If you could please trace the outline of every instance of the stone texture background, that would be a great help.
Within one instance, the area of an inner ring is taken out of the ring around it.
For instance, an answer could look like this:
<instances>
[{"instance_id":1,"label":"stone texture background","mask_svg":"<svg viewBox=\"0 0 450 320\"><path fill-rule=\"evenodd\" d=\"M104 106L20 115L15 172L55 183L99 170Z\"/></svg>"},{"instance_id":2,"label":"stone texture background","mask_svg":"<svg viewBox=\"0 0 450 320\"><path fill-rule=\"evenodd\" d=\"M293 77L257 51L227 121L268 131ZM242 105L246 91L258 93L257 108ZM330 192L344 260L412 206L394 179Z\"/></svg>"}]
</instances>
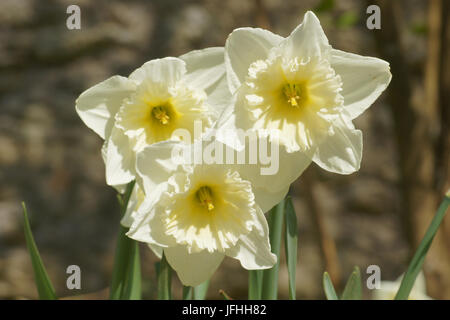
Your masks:
<instances>
[{"instance_id":1,"label":"stone texture background","mask_svg":"<svg viewBox=\"0 0 450 320\"><path fill-rule=\"evenodd\" d=\"M34 235L44 261L59 296L85 295L90 298L106 298L111 272L119 214L114 191L105 185L103 164L100 153L101 139L82 124L74 109L74 102L80 93L94 84L116 74L125 76L148 60L169 55L176 56L193 49L223 45L227 36L234 28L244 26L263 26L285 37L301 21L305 11L318 6L325 1L299 1L269 0L265 1L217 0L90 1L86 0L1 0L0 5L0 299L37 298L31 266L24 242L20 201L25 200L29 208ZM313 165L293 186L291 191L299 219L298 299L324 298L320 280L325 267L319 246L310 203L317 206L330 237L335 241L342 278L346 278L355 264L364 271L368 265L376 264L381 267L383 279L393 280L406 269L410 250L405 239L398 214L399 208L398 174L392 120L383 96L354 124L364 132L364 153L361 171L348 177L327 173ZM365 28L365 5L360 0L335 1L332 11L319 11L321 21L332 45L337 48L365 55L376 55L371 31ZM227 258L213 278L208 298L219 298L218 289L224 289L232 298L246 298L247 274L236 261ZM155 298L154 255L142 245L142 254L145 298ZM66 267L72 264L80 265L82 272L82 290L77 292L66 289ZM70 31L66 27L66 7L74 3L81 7L82 29ZM280 298L287 298L287 272L283 261L280 278ZM347 25L341 16L348 11L356 21ZM181 291L178 280L174 280L175 296L179 298ZM413 53L419 61L425 55L419 48ZM415 17L421 22L424 18L423 11ZM418 13L424 4L416 0ZM417 48L424 40L416 36ZM313 202L307 200L308 195L312 195Z\"/></svg>"}]
</instances>

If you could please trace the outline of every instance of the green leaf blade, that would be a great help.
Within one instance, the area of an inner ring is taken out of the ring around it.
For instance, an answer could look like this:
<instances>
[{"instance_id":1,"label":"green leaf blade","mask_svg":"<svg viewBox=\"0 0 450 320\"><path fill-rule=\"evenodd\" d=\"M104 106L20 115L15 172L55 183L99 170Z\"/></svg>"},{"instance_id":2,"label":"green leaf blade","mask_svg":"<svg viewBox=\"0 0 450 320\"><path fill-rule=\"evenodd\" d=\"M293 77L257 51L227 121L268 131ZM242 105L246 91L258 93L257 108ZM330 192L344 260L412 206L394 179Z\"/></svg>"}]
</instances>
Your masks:
<instances>
[{"instance_id":1,"label":"green leaf blade","mask_svg":"<svg viewBox=\"0 0 450 320\"><path fill-rule=\"evenodd\" d=\"M261 299L261 295L263 275L263 270L249 270L248 273L249 280L248 297L249 300L259 300Z\"/></svg>"},{"instance_id":2,"label":"green leaf blade","mask_svg":"<svg viewBox=\"0 0 450 320\"><path fill-rule=\"evenodd\" d=\"M339 300L338 296L336 292L328 272L324 272L323 277L323 284L324 290L327 300Z\"/></svg>"},{"instance_id":3,"label":"green leaf blade","mask_svg":"<svg viewBox=\"0 0 450 320\"><path fill-rule=\"evenodd\" d=\"M286 198L285 219L285 247L287 263L288 270L289 284L289 297L292 301L296 299L296 271L297 265L298 237L298 233L297 218L291 197Z\"/></svg>"},{"instance_id":4,"label":"green leaf blade","mask_svg":"<svg viewBox=\"0 0 450 320\"><path fill-rule=\"evenodd\" d=\"M401 284L397 293L394 300L404 300L408 299L410 293L414 285L416 279L419 273L422 268L426 255L439 228L446 214L448 208L450 204L450 194L448 191L440 205L433 219L412 259L410 264L402 280Z\"/></svg>"},{"instance_id":5,"label":"green leaf blade","mask_svg":"<svg viewBox=\"0 0 450 320\"><path fill-rule=\"evenodd\" d=\"M264 300L276 300L278 295L278 278L280 261L280 252L282 235L284 216L285 201L283 200L273 208L268 216L269 232L270 241L272 253L274 253L277 257L277 261L275 265L271 268L263 271L263 278L262 293L261 298Z\"/></svg>"},{"instance_id":6,"label":"green leaf blade","mask_svg":"<svg viewBox=\"0 0 450 320\"><path fill-rule=\"evenodd\" d=\"M172 300L171 285L172 273L172 269L168 263L164 254L164 252L159 265L158 276L158 300Z\"/></svg>"},{"instance_id":7,"label":"green leaf blade","mask_svg":"<svg viewBox=\"0 0 450 320\"><path fill-rule=\"evenodd\" d=\"M56 300L57 298L55 291L46 271L46 270L41 258L33 236L29 222L27 209L25 204L26 203L22 202L24 221L24 232L27 246L30 256L31 260L36 284L40 300Z\"/></svg>"},{"instance_id":8,"label":"green leaf blade","mask_svg":"<svg viewBox=\"0 0 450 320\"><path fill-rule=\"evenodd\" d=\"M360 271L359 267L355 266L354 269L347 282L341 297L341 300L361 300L362 298L362 288Z\"/></svg>"}]
</instances>

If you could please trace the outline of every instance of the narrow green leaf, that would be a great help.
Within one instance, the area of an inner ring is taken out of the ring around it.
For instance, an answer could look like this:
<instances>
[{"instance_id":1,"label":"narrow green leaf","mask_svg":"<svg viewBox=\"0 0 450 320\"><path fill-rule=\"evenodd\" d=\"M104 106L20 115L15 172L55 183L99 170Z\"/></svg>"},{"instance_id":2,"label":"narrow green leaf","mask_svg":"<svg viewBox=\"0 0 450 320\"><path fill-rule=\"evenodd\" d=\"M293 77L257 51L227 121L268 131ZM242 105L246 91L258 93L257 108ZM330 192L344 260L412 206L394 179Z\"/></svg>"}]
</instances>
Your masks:
<instances>
[{"instance_id":1,"label":"narrow green leaf","mask_svg":"<svg viewBox=\"0 0 450 320\"><path fill-rule=\"evenodd\" d=\"M125 286L120 299L129 300L141 300L141 274L140 259L139 246L136 241L132 241L130 253L130 257L129 262L127 269L127 277L125 282Z\"/></svg>"},{"instance_id":2,"label":"narrow green leaf","mask_svg":"<svg viewBox=\"0 0 450 320\"><path fill-rule=\"evenodd\" d=\"M361 300L362 298L362 287L361 280L360 271L359 267L355 266L354 269L347 282L341 297L341 300Z\"/></svg>"},{"instance_id":3,"label":"narrow green leaf","mask_svg":"<svg viewBox=\"0 0 450 320\"><path fill-rule=\"evenodd\" d=\"M183 286L183 292L182 297L183 295L183 300L192 300L192 296L193 288L190 286Z\"/></svg>"},{"instance_id":4,"label":"narrow green leaf","mask_svg":"<svg viewBox=\"0 0 450 320\"><path fill-rule=\"evenodd\" d=\"M264 300L276 300L278 292L278 280L279 262L281 242L283 226L284 206L285 201L283 200L273 208L269 214L268 218L269 232L270 241L271 247L272 252L277 256L277 263L271 269L267 269L263 271L263 276L262 293L261 298Z\"/></svg>"},{"instance_id":5,"label":"narrow green leaf","mask_svg":"<svg viewBox=\"0 0 450 320\"><path fill-rule=\"evenodd\" d=\"M205 300L209 286L210 280L208 280L195 287L194 288L193 292L194 298L194 300Z\"/></svg>"},{"instance_id":6,"label":"narrow green leaf","mask_svg":"<svg viewBox=\"0 0 450 320\"><path fill-rule=\"evenodd\" d=\"M286 201L285 214L285 250L287 262L289 281L289 297L292 301L296 299L296 278L297 256L298 234L297 218L291 197L287 197Z\"/></svg>"},{"instance_id":7,"label":"narrow green leaf","mask_svg":"<svg viewBox=\"0 0 450 320\"><path fill-rule=\"evenodd\" d=\"M133 255L133 251L134 241L126 236L127 229L120 225L118 236L114 263L110 293L110 300L116 300L121 299L123 295L128 277L128 266L135 258ZM119 197L119 202L121 206L122 217L126 211L126 210L135 182L133 181L127 185L125 193L123 197Z\"/></svg>"},{"instance_id":8,"label":"narrow green leaf","mask_svg":"<svg viewBox=\"0 0 450 320\"><path fill-rule=\"evenodd\" d=\"M35 280L40 300L56 300L57 298L55 291L46 271L45 267L42 261L31 230L28 218L28 214L26 206L24 202L22 202L23 211L24 219L24 230L27 247L30 254L34 275Z\"/></svg>"},{"instance_id":9,"label":"narrow green leaf","mask_svg":"<svg viewBox=\"0 0 450 320\"><path fill-rule=\"evenodd\" d=\"M323 277L323 286L325 294L328 300L339 300L338 296L337 296L336 292L329 275L328 272L324 272Z\"/></svg>"},{"instance_id":10,"label":"narrow green leaf","mask_svg":"<svg viewBox=\"0 0 450 320\"><path fill-rule=\"evenodd\" d=\"M248 273L249 286L248 293L248 299L251 300L260 300L261 298L261 294L263 275L263 270L249 270Z\"/></svg>"},{"instance_id":11,"label":"narrow green leaf","mask_svg":"<svg viewBox=\"0 0 450 320\"><path fill-rule=\"evenodd\" d=\"M161 262L160 264L160 261L156 261L158 262L155 262L154 267L155 267L156 277L159 278L160 266Z\"/></svg>"},{"instance_id":12,"label":"narrow green leaf","mask_svg":"<svg viewBox=\"0 0 450 320\"><path fill-rule=\"evenodd\" d=\"M440 225L444 218L447 210L450 203L450 192L447 193L439 207L426 233L414 255L410 264L402 280L401 284L397 293L395 297L396 300L404 300L408 299L410 293L414 285L417 276L422 268L424 260L434 238L434 237L438 230Z\"/></svg>"},{"instance_id":13,"label":"narrow green leaf","mask_svg":"<svg viewBox=\"0 0 450 320\"><path fill-rule=\"evenodd\" d=\"M158 300L171 300L172 298L171 290L172 270L165 257L164 252L163 255L159 265L158 278Z\"/></svg>"}]
</instances>

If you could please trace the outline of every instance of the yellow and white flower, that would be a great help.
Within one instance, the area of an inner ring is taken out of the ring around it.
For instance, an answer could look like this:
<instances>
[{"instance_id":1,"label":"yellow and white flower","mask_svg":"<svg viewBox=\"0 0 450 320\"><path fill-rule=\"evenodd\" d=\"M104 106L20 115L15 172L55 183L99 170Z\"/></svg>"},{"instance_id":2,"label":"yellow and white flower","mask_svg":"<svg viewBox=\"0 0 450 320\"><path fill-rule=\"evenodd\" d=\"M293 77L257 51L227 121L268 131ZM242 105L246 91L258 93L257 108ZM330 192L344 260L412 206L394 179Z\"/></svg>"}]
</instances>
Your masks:
<instances>
[{"instance_id":1,"label":"yellow and white flower","mask_svg":"<svg viewBox=\"0 0 450 320\"><path fill-rule=\"evenodd\" d=\"M394 300L397 292L400 286L403 276L401 276L395 281L382 281L380 284L380 289L373 290L373 299L378 300ZM416 279L415 283L411 291L408 300L431 300L431 297L428 296L426 292L426 286L425 277L423 273L424 272L420 272Z\"/></svg>"},{"instance_id":2,"label":"yellow and white flower","mask_svg":"<svg viewBox=\"0 0 450 320\"><path fill-rule=\"evenodd\" d=\"M238 259L245 269L264 269L272 267L276 262L276 256L271 253L266 219L263 212L268 210L285 196L286 191L270 194L262 190L254 190L251 181L246 179L244 171L240 171L241 166L217 164L185 165L177 164L173 161L172 152L175 145L184 143L170 141L155 144L147 147L138 154L136 167L146 196L130 219L131 226L127 235L133 239L147 243L160 256L163 250L168 262L177 273L183 284L193 286L197 285L210 278L226 255ZM196 149L190 149L193 153Z\"/></svg>"},{"instance_id":3,"label":"yellow and white flower","mask_svg":"<svg viewBox=\"0 0 450 320\"><path fill-rule=\"evenodd\" d=\"M126 77L114 76L94 86L82 93L76 102L76 110L84 123L105 140L102 153L106 166L106 184L119 188L135 179L135 154L148 145L162 141L179 138L171 134L177 129L186 129L194 136L194 120L201 121L203 130L214 124L230 96L226 83L224 61L224 49L218 47L190 52L178 58L171 57L149 61Z\"/></svg>"},{"instance_id":4,"label":"yellow and white flower","mask_svg":"<svg viewBox=\"0 0 450 320\"><path fill-rule=\"evenodd\" d=\"M236 94L235 100L228 118L220 120L222 127L256 130L264 129L270 134L271 130L279 130L279 138L275 141L284 147L285 152L293 156L280 161L285 166L298 169L295 178L313 161L328 171L345 174L359 170L362 153L362 133L354 128L352 121L369 107L389 84L391 77L388 62L372 57L366 57L337 50L330 46L317 17L311 12L307 12L302 23L286 39L263 29L247 28L236 29L228 37L225 47L225 60L228 82L231 92Z\"/></svg>"}]
</instances>

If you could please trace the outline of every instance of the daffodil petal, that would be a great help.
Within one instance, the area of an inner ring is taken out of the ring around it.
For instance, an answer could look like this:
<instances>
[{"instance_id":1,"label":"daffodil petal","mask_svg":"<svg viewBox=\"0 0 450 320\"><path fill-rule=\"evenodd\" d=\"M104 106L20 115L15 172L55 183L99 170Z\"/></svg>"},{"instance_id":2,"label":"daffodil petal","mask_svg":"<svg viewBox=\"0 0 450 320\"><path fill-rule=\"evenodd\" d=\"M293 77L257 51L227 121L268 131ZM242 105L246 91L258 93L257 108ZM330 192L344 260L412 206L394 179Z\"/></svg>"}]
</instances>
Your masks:
<instances>
[{"instance_id":1,"label":"daffodil petal","mask_svg":"<svg viewBox=\"0 0 450 320\"><path fill-rule=\"evenodd\" d=\"M275 191L271 190L270 185L263 187L253 187L253 191L255 198L255 203L260 206L261 210L264 212L268 212L277 204L284 199L287 194L289 190L290 185L288 183L285 188L279 191Z\"/></svg>"},{"instance_id":2,"label":"daffodil petal","mask_svg":"<svg viewBox=\"0 0 450 320\"><path fill-rule=\"evenodd\" d=\"M398 291L399 287L399 283L387 281L381 281L380 286L382 288L373 290L373 295L372 293L373 300L394 300L397 291Z\"/></svg>"},{"instance_id":3,"label":"daffodil petal","mask_svg":"<svg viewBox=\"0 0 450 320\"><path fill-rule=\"evenodd\" d=\"M189 86L204 90L208 94L214 90L214 85L225 75L224 54L224 47L212 47L204 49L192 51L179 57L182 60L186 62L186 74L184 78L185 83Z\"/></svg>"},{"instance_id":4,"label":"daffodil petal","mask_svg":"<svg viewBox=\"0 0 450 320\"><path fill-rule=\"evenodd\" d=\"M147 244L148 246L156 256L160 259L162 258L163 251L163 247L153 244Z\"/></svg>"},{"instance_id":5,"label":"daffodil petal","mask_svg":"<svg viewBox=\"0 0 450 320\"><path fill-rule=\"evenodd\" d=\"M151 145L150 145L138 153L136 161L136 169L142 180L142 186L146 194L154 191L156 187L162 183L167 182L169 178L176 170L178 166L172 159L172 153L181 143L169 141L165 141Z\"/></svg>"},{"instance_id":6,"label":"daffodil petal","mask_svg":"<svg viewBox=\"0 0 450 320\"><path fill-rule=\"evenodd\" d=\"M413 289L424 294L426 294L426 280L423 271L421 271L418 275L414 284ZM400 278L399 284L401 283L401 279L403 278Z\"/></svg>"},{"instance_id":7,"label":"daffodil petal","mask_svg":"<svg viewBox=\"0 0 450 320\"><path fill-rule=\"evenodd\" d=\"M123 100L131 95L136 88L135 83L127 78L119 76L114 76L88 89L81 94L76 101L76 111L85 124L104 139L108 137L112 128L114 121L114 116L118 111L122 104Z\"/></svg>"},{"instance_id":8,"label":"daffodil petal","mask_svg":"<svg viewBox=\"0 0 450 320\"><path fill-rule=\"evenodd\" d=\"M224 59L224 47L212 47L201 50L196 50L180 56L180 59L184 60L186 63L187 72L183 80L188 87L193 87L204 90L207 95L206 103L208 103L211 107L209 111L213 119L218 119L226 106L228 105L231 98L231 93L228 87Z\"/></svg>"},{"instance_id":9,"label":"daffodil petal","mask_svg":"<svg viewBox=\"0 0 450 320\"><path fill-rule=\"evenodd\" d=\"M247 75L250 64L259 59L266 59L271 48L278 45L284 38L264 29L254 28L237 28L229 35L225 45L225 62L227 69L228 84L232 93L234 93L240 85L244 82Z\"/></svg>"},{"instance_id":10,"label":"daffodil petal","mask_svg":"<svg viewBox=\"0 0 450 320\"><path fill-rule=\"evenodd\" d=\"M137 211L144 200L145 199L145 195L138 183L136 183L133 189L129 199L127 209L122 219L121 220L121 224L125 227L129 227L133 224L135 215L137 214Z\"/></svg>"},{"instance_id":11,"label":"daffodil petal","mask_svg":"<svg viewBox=\"0 0 450 320\"><path fill-rule=\"evenodd\" d=\"M302 23L292 31L292 32L280 46L285 50L284 56L289 58L302 57L306 58L311 57L327 57L331 48L327 38L322 28L319 20L313 12L308 11L305 15Z\"/></svg>"},{"instance_id":12,"label":"daffodil petal","mask_svg":"<svg viewBox=\"0 0 450 320\"><path fill-rule=\"evenodd\" d=\"M125 227L129 227L131 226L134 219L133 219L132 215L136 208L137 202L136 190L136 186L135 186L131 194L125 214L121 220L121 225Z\"/></svg>"},{"instance_id":13,"label":"daffodil petal","mask_svg":"<svg viewBox=\"0 0 450 320\"><path fill-rule=\"evenodd\" d=\"M325 170L336 173L343 174L350 174L359 170L362 156L363 143L361 131L354 128L350 120L346 120L342 117L333 123L334 135L326 137L318 147L313 157L313 161Z\"/></svg>"},{"instance_id":14,"label":"daffodil petal","mask_svg":"<svg viewBox=\"0 0 450 320\"><path fill-rule=\"evenodd\" d=\"M175 86L178 80L180 80L186 72L186 66L184 61L178 58L172 57L167 57L165 58L152 60L143 64L142 66L130 74L129 78L134 80L140 83L145 80L149 80L155 83L163 83L169 86Z\"/></svg>"},{"instance_id":15,"label":"daffodil petal","mask_svg":"<svg viewBox=\"0 0 450 320\"><path fill-rule=\"evenodd\" d=\"M173 238L169 236L165 233L165 226L161 216L163 208L156 207L154 202L157 202L158 198L155 194L159 193L159 190L154 193L148 194L144 201L139 208L134 216L133 222L129 230L126 235L134 240L165 247L176 244Z\"/></svg>"},{"instance_id":16,"label":"daffodil petal","mask_svg":"<svg viewBox=\"0 0 450 320\"><path fill-rule=\"evenodd\" d=\"M283 147L274 142L263 141L261 143L266 144L270 154L270 162L266 163L266 158L262 164L261 153L258 154L257 164L241 164L235 165L240 173L243 179L251 181L254 188L261 191L266 190L278 194L283 193L289 185L295 181L311 163L314 150L309 150L301 152L294 152L290 153ZM277 195L267 197L262 207L272 206L276 205L280 200ZM247 139L245 147L250 152L251 148Z\"/></svg>"},{"instance_id":17,"label":"daffodil petal","mask_svg":"<svg viewBox=\"0 0 450 320\"><path fill-rule=\"evenodd\" d=\"M228 86L226 74L224 74L218 81L214 86L212 91L208 94L206 102L207 104L211 105L209 112L212 118L215 122L219 121L222 115L225 110L230 104L232 98L231 93Z\"/></svg>"},{"instance_id":18,"label":"daffodil petal","mask_svg":"<svg viewBox=\"0 0 450 320\"><path fill-rule=\"evenodd\" d=\"M135 179L135 156L129 145L129 138L124 134L122 130L114 126L107 144L106 157L105 155L106 161L105 163L106 167L106 178L107 184L111 186L124 185Z\"/></svg>"},{"instance_id":19,"label":"daffodil petal","mask_svg":"<svg viewBox=\"0 0 450 320\"><path fill-rule=\"evenodd\" d=\"M251 181L255 190L259 192L258 196L265 190L275 193L264 199L262 203L257 202L264 210L268 207L272 207L282 200L277 197L286 190L286 187L296 180L310 164L315 150L311 149L303 152L289 152L283 147L274 142L270 142L270 139L261 140L261 143L265 143L271 155L269 163L265 164L261 163L261 154L258 154L258 160L257 164L240 164L234 169L239 171L242 178ZM240 150L245 149L250 150L250 139L242 140L238 133L238 129L247 130L250 128L243 128L238 124L236 118L241 114L238 112L233 112L233 106L225 110L216 133L216 140L233 149ZM261 199L265 197L265 195L257 197ZM263 169L266 174L261 174Z\"/></svg>"},{"instance_id":20,"label":"daffodil petal","mask_svg":"<svg viewBox=\"0 0 450 320\"><path fill-rule=\"evenodd\" d=\"M216 139L220 142L228 146L237 150L242 150L245 146L243 142L240 138L238 134L238 130L242 130L245 131L251 128L252 123L248 120L248 114L243 107L239 107L239 106L236 102L238 96L236 93L232 98L232 103L226 107L220 117L216 123ZM240 121L237 120L239 117Z\"/></svg>"},{"instance_id":21,"label":"daffodil petal","mask_svg":"<svg viewBox=\"0 0 450 320\"><path fill-rule=\"evenodd\" d=\"M343 89L341 92L344 98L344 103L345 109L352 120L364 112L380 95L388 86L392 77L390 70L389 63L378 58L362 56L333 49L331 52L331 64L335 71L341 77L343 84Z\"/></svg>"},{"instance_id":22,"label":"daffodil petal","mask_svg":"<svg viewBox=\"0 0 450 320\"><path fill-rule=\"evenodd\" d=\"M186 246L179 245L172 247L164 248L164 253L168 262L177 273L182 283L186 286L196 286L209 279L220 265L224 257L223 253L216 252L210 253L206 250L195 253L189 253Z\"/></svg>"},{"instance_id":23,"label":"daffodil petal","mask_svg":"<svg viewBox=\"0 0 450 320\"><path fill-rule=\"evenodd\" d=\"M243 267L248 270L263 269L271 268L276 263L277 259L275 255L271 251L269 239L269 234L267 222L262 211L259 207L256 212L258 222L250 233L241 237L236 246L226 251L226 255L238 259Z\"/></svg>"}]
</instances>

